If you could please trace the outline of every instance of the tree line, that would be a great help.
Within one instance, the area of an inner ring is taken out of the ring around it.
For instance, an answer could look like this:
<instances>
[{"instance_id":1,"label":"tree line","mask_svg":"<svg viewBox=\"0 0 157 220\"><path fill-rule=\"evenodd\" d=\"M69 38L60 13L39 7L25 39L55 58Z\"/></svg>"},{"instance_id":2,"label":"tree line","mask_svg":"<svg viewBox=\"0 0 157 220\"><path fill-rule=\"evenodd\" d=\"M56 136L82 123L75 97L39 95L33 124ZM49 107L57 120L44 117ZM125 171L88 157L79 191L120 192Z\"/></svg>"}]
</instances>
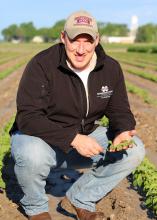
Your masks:
<instances>
[{"instance_id":1,"label":"tree line","mask_svg":"<svg viewBox=\"0 0 157 220\"><path fill-rule=\"evenodd\" d=\"M66 20L60 20L55 23L52 27L47 28L45 27L37 29L32 22L24 23L19 24L21 25L13 24L2 30L2 34L4 38L5 41L10 41L13 39L19 39L22 41L28 42L32 40L34 36L42 36L45 42L53 41L59 38L60 34L60 33L63 29L65 21ZM129 32L129 30L126 24L120 24L110 23L98 22L99 32L102 37L102 35L109 36L127 36ZM157 42L157 25L150 23L139 27L137 31L136 40L138 42Z\"/></svg>"}]
</instances>

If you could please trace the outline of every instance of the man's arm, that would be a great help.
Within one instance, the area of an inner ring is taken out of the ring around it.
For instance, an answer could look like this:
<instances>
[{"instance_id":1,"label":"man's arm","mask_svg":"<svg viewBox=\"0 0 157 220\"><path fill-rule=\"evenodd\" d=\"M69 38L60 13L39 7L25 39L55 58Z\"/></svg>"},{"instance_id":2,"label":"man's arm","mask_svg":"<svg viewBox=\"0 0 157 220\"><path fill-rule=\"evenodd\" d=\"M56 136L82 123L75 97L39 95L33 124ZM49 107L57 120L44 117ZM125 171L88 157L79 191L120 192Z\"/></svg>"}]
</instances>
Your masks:
<instances>
[{"instance_id":1,"label":"man's arm","mask_svg":"<svg viewBox=\"0 0 157 220\"><path fill-rule=\"evenodd\" d=\"M125 85L124 78L120 65L118 67L118 72L119 76L113 92L113 94L105 111L105 115L109 118L109 128L114 135L114 138L117 137L117 139L116 142L118 142L117 140L121 140L117 136L126 131L131 131L135 129L135 125L136 123L133 115L130 109L127 93Z\"/></svg>"},{"instance_id":2,"label":"man's arm","mask_svg":"<svg viewBox=\"0 0 157 220\"><path fill-rule=\"evenodd\" d=\"M17 116L16 120L19 130L25 134L34 136L38 137L42 139L51 145L57 146L61 148L62 150L67 151L72 141L77 134L77 130L69 128L70 127L65 128L48 119L47 115L46 115L48 103L48 81L46 77L46 74L43 69L37 61L36 58L33 58L26 68L21 79L17 95Z\"/></svg>"}]
</instances>

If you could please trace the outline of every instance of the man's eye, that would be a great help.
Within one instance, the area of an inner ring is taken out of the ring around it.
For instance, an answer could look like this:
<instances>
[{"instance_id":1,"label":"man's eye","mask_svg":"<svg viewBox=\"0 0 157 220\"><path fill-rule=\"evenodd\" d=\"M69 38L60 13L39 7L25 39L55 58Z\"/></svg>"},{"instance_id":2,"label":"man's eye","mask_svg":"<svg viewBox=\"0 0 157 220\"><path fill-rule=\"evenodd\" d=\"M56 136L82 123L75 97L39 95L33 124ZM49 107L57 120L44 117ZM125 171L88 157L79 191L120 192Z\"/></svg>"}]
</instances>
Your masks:
<instances>
[{"instance_id":1,"label":"man's eye","mask_svg":"<svg viewBox=\"0 0 157 220\"><path fill-rule=\"evenodd\" d=\"M94 42L93 40L89 40L91 41L87 41L87 43L92 45Z\"/></svg>"},{"instance_id":2,"label":"man's eye","mask_svg":"<svg viewBox=\"0 0 157 220\"><path fill-rule=\"evenodd\" d=\"M86 42L86 45L91 46L92 44L92 42Z\"/></svg>"}]
</instances>

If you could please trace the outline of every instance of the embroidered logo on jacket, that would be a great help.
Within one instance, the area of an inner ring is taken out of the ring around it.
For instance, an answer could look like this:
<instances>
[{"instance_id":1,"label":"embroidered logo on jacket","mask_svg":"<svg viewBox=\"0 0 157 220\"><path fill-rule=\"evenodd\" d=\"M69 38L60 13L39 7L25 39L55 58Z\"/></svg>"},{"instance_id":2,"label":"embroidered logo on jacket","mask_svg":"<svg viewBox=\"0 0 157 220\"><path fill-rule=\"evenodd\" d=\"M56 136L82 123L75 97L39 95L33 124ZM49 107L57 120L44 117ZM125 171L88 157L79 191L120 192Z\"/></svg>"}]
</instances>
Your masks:
<instances>
[{"instance_id":1,"label":"embroidered logo on jacket","mask_svg":"<svg viewBox=\"0 0 157 220\"><path fill-rule=\"evenodd\" d=\"M104 98L110 98L113 92L113 90L109 90L108 86L102 86L101 88L101 92L97 93L97 97Z\"/></svg>"}]
</instances>

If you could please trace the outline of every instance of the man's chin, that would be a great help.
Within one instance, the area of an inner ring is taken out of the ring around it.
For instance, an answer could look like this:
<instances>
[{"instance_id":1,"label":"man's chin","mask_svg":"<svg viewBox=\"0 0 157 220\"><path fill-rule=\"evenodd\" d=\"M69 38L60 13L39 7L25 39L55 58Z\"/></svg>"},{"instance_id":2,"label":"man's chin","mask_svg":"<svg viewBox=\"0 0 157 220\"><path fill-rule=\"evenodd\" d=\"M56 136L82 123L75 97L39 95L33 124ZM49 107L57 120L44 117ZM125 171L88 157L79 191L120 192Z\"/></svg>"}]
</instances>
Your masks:
<instances>
[{"instance_id":1,"label":"man's chin","mask_svg":"<svg viewBox=\"0 0 157 220\"><path fill-rule=\"evenodd\" d=\"M86 69L88 66L88 64L85 64L80 62L78 63L73 63L73 68L74 68L81 71L82 70Z\"/></svg>"}]
</instances>

